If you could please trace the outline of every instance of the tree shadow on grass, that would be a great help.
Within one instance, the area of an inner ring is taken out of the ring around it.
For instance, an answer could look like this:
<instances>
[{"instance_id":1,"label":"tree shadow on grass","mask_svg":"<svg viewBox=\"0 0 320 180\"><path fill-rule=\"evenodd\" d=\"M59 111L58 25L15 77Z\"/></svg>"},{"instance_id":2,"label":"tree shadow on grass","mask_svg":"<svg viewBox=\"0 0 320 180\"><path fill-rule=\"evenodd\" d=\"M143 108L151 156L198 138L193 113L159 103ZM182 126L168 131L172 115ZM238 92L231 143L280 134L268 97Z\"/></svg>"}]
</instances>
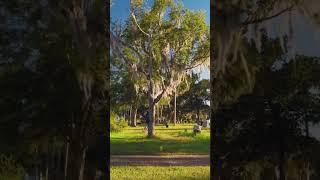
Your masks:
<instances>
[{"instance_id":1,"label":"tree shadow on grass","mask_svg":"<svg viewBox=\"0 0 320 180\"><path fill-rule=\"evenodd\" d=\"M156 131L166 131L164 130L171 131L182 131L185 129L179 128L167 128L165 129L156 129ZM187 128L189 129L185 128L188 130L192 130L192 128Z\"/></svg>"},{"instance_id":2,"label":"tree shadow on grass","mask_svg":"<svg viewBox=\"0 0 320 180\"><path fill-rule=\"evenodd\" d=\"M198 177L183 176L179 177L179 179L182 178L180 179L187 180L207 180L208 179L209 180L210 178L210 174L209 172L208 176L202 177L204 176Z\"/></svg>"},{"instance_id":3,"label":"tree shadow on grass","mask_svg":"<svg viewBox=\"0 0 320 180\"><path fill-rule=\"evenodd\" d=\"M111 155L132 155L139 154L150 155L170 153L185 154L209 154L210 150L210 140L203 138L192 140L185 142L180 141L176 140L163 140L159 137L155 137L151 139L140 139L143 141L117 141L111 142Z\"/></svg>"}]
</instances>

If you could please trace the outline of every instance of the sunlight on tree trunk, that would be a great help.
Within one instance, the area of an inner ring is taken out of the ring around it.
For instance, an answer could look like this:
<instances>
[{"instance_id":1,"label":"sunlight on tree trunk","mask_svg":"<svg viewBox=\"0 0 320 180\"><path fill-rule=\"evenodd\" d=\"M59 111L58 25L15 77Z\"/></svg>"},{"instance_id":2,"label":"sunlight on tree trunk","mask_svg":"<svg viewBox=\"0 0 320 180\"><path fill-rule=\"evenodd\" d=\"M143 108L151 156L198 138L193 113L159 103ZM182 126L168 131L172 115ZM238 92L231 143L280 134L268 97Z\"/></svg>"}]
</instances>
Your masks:
<instances>
[{"instance_id":1,"label":"sunlight on tree trunk","mask_svg":"<svg viewBox=\"0 0 320 180\"><path fill-rule=\"evenodd\" d=\"M137 105L135 104L133 105L132 114L131 112L132 115L130 119L130 124L132 127L136 127L137 123L137 118L136 120L137 112Z\"/></svg>"},{"instance_id":2,"label":"sunlight on tree trunk","mask_svg":"<svg viewBox=\"0 0 320 180\"><path fill-rule=\"evenodd\" d=\"M176 102L177 104L176 99L177 101L176 89L175 87L174 92L174 118L173 116L174 125L176 125L177 121L177 112L176 114L177 111Z\"/></svg>"}]
</instances>

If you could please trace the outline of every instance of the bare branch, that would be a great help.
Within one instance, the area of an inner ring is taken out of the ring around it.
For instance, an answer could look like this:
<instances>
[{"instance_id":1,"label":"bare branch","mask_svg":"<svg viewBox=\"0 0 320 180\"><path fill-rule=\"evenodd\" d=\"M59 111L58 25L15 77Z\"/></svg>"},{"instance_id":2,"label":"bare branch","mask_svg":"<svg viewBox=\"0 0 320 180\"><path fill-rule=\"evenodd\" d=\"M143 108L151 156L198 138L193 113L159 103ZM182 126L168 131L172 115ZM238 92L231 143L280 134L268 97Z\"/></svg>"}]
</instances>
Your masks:
<instances>
[{"instance_id":1,"label":"bare branch","mask_svg":"<svg viewBox=\"0 0 320 180\"><path fill-rule=\"evenodd\" d=\"M204 58L203 59L200 63L194 65L190 65L185 68L185 70L187 70L195 68L200 66L204 64L205 62L209 57L202 57L198 59Z\"/></svg>"},{"instance_id":2,"label":"bare branch","mask_svg":"<svg viewBox=\"0 0 320 180\"><path fill-rule=\"evenodd\" d=\"M281 15L286 12L293 9L294 7L294 5L293 5L289 7L284 9L273 15L265 17L252 20L247 20L244 22L240 24L243 26L244 26L252 24L261 23L261 22L269 20Z\"/></svg>"},{"instance_id":3,"label":"bare branch","mask_svg":"<svg viewBox=\"0 0 320 180\"><path fill-rule=\"evenodd\" d=\"M138 23L136 17L134 13L134 10L132 5L132 3L133 5L132 0L130 0L130 6L131 4L130 10L131 12L130 13L135 23L141 32L147 36L150 37L150 34L149 34L142 30L142 29Z\"/></svg>"},{"instance_id":4,"label":"bare branch","mask_svg":"<svg viewBox=\"0 0 320 180\"><path fill-rule=\"evenodd\" d=\"M163 86L163 88L162 92L158 95L157 96L154 100L153 103L154 106L157 102L159 102L162 97L166 91L168 86Z\"/></svg>"}]
</instances>

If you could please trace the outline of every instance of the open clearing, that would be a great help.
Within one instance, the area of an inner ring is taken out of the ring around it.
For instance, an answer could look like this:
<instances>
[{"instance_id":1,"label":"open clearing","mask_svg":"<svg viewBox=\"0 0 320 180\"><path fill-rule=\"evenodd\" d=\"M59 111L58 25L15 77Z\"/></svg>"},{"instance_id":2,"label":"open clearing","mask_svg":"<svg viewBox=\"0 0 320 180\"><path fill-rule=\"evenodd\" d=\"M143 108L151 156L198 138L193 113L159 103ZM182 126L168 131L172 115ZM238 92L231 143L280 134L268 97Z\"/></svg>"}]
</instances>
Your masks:
<instances>
[{"instance_id":1,"label":"open clearing","mask_svg":"<svg viewBox=\"0 0 320 180\"><path fill-rule=\"evenodd\" d=\"M175 126L170 125L168 129L161 125L155 126L156 137L151 139L147 138L144 126L132 127L128 127L120 132L114 132L110 134L111 146L111 180L184 180L205 180L210 179L210 160L209 156L210 148L210 129L203 129L201 133L194 136L192 130L194 124L179 124Z\"/></svg>"},{"instance_id":2,"label":"open clearing","mask_svg":"<svg viewBox=\"0 0 320 180\"><path fill-rule=\"evenodd\" d=\"M192 130L194 124L179 124L175 126L171 125L168 129L161 125L155 126L156 137L152 139L146 138L146 133L143 126L133 127L126 127L123 131L115 133L110 133L111 149L111 155L152 155L175 154L173 155L182 154L195 154L208 155L210 151L210 129L203 129L201 133L194 136Z\"/></svg>"}]
</instances>

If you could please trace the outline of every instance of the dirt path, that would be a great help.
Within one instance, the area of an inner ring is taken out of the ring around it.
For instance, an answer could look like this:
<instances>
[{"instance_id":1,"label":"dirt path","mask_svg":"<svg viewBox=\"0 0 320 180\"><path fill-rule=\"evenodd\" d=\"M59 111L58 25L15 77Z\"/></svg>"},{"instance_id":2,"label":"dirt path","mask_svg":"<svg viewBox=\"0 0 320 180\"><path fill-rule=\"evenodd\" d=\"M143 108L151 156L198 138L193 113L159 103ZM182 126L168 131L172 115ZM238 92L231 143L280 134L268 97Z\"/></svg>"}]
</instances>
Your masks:
<instances>
[{"instance_id":1,"label":"dirt path","mask_svg":"<svg viewBox=\"0 0 320 180\"><path fill-rule=\"evenodd\" d=\"M110 161L111 159L111 165L114 166L209 166L210 164L210 159L209 155L173 155L175 156L170 155L166 156L146 155L112 155Z\"/></svg>"}]
</instances>

